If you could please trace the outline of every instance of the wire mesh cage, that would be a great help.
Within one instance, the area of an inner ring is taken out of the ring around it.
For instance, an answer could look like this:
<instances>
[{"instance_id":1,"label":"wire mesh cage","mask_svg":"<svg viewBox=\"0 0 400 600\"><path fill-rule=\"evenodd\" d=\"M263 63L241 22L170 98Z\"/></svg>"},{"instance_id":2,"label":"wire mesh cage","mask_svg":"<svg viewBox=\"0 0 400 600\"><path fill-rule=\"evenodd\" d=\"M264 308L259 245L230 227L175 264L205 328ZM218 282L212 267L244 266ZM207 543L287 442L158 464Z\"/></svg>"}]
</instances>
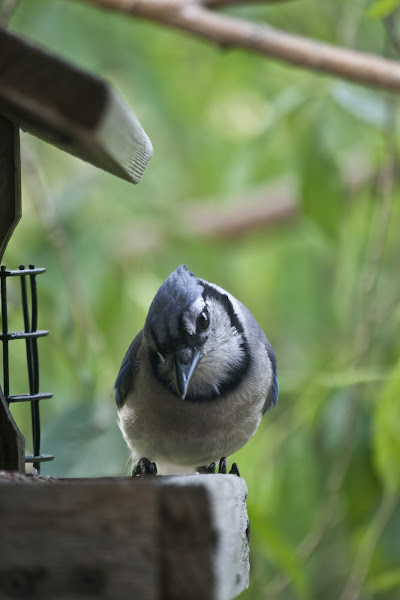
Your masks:
<instances>
[{"instance_id":1,"label":"wire mesh cage","mask_svg":"<svg viewBox=\"0 0 400 600\"><path fill-rule=\"evenodd\" d=\"M26 268L22 265L16 270L8 270L5 265L0 267L0 281L1 315L2 329L0 335L3 352L3 393L8 404L19 402L29 402L31 407L32 437L33 455L25 455L25 463L33 463L33 468L36 474L40 473L41 462L53 460L54 456L49 454L42 454L40 450L41 436L39 400L52 398L52 393L39 393L39 365L38 338L48 335L48 330L37 330L38 318L38 308L36 276L45 272L45 268L35 268L34 264ZM16 340L25 340L27 369L29 385L29 393L14 395L10 393L11 386L10 379L10 359L9 344ZM8 331L7 286L7 279L16 277L20 278L20 289L24 331Z\"/></svg>"}]
</instances>

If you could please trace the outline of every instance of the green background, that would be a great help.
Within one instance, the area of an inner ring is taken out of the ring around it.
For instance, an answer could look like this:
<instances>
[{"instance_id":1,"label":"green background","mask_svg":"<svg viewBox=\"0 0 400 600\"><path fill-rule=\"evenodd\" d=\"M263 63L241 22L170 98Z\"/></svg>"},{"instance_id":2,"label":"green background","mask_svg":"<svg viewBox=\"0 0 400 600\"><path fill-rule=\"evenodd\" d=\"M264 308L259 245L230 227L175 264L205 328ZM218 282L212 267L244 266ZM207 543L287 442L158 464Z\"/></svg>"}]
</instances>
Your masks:
<instances>
[{"instance_id":1,"label":"green background","mask_svg":"<svg viewBox=\"0 0 400 600\"><path fill-rule=\"evenodd\" d=\"M66 477L128 474L128 454L116 424L113 384L126 348L143 323L151 300L162 281L179 264L186 263L196 274L229 290L250 308L271 341L277 355L280 389L278 407L268 412L254 438L235 456L249 489L248 508L252 527L250 587L243 599L395 599L400 597L400 337L400 234L397 97L292 67L237 49L220 49L179 32L68 1L21 0L8 26L64 58L111 81L132 107L154 145L154 155L138 187L99 171L26 134L22 135L23 217L6 251L4 263L13 268L24 262L48 268L38 280L40 309L39 328L49 328L51 337L40 340L41 391L52 391L55 399L41 402L42 452L56 454L56 460L43 466L43 473ZM391 52L386 28L367 2L301 0L272 6L250 6L231 10L232 14L266 22L283 29L335 44L384 55ZM198 225L222 210L227 216L247 207L250 213L255 193L267 205L277 180L286 196L296 199L297 211L281 223L265 224L228 236L199 233ZM12 393L27 392L24 347L14 343L11 348ZM13 414L27 438L27 449L31 451L29 406L13 406ZM11 328L22 329L19 292L10 287Z\"/></svg>"}]
</instances>

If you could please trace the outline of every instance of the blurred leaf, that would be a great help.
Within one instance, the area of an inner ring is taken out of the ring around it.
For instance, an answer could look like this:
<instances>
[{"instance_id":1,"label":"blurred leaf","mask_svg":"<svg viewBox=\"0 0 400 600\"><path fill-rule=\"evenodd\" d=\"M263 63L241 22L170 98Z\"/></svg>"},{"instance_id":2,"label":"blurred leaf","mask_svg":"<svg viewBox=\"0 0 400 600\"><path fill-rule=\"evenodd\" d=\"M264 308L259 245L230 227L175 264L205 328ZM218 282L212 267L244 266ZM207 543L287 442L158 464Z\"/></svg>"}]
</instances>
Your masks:
<instances>
[{"instance_id":1,"label":"blurred leaf","mask_svg":"<svg viewBox=\"0 0 400 600\"><path fill-rule=\"evenodd\" d=\"M272 524L269 520L263 518L255 520L253 516L252 523L253 531L257 532L257 539L263 552L268 559L273 561L289 578L292 583L298 598L306 600L311 598L311 592L307 576L306 570L296 555L293 548L286 541L282 536L278 528Z\"/></svg>"},{"instance_id":2,"label":"blurred leaf","mask_svg":"<svg viewBox=\"0 0 400 600\"><path fill-rule=\"evenodd\" d=\"M341 174L336 160L327 146L325 141L321 135L321 122L324 118L323 112L317 111L316 115L305 121L305 128L300 139L298 151L299 155L301 198L304 212L321 230L331 238L336 238L339 232L339 228L343 215L343 192L341 180Z\"/></svg>"},{"instance_id":3,"label":"blurred leaf","mask_svg":"<svg viewBox=\"0 0 400 600\"><path fill-rule=\"evenodd\" d=\"M385 127L387 120L387 97L382 92L370 90L364 88L353 84L342 82L337 82L331 86L331 95L341 108L346 111L354 117L363 121L363 122L381 129Z\"/></svg>"},{"instance_id":4,"label":"blurred leaf","mask_svg":"<svg viewBox=\"0 0 400 600\"><path fill-rule=\"evenodd\" d=\"M395 569L395 570L383 573L370 579L367 585L367 589L370 594L378 594L390 591L392 590L397 591L400 589L400 569Z\"/></svg>"},{"instance_id":5,"label":"blurred leaf","mask_svg":"<svg viewBox=\"0 0 400 600\"><path fill-rule=\"evenodd\" d=\"M375 0L371 7L367 10L367 16L370 18L384 18L396 10L400 3L399 0Z\"/></svg>"},{"instance_id":6,"label":"blurred leaf","mask_svg":"<svg viewBox=\"0 0 400 600\"><path fill-rule=\"evenodd\" d=\"M342 221L338 246L336 253L336 270L332 301L332 305L335 312L335 324L337 328L337 333L343 333L339 336L342 340L350 337L345 345L345 349L351 353L353 346L352 340L354 325L360 318L360 309L363 305L364 294L362 278L359 274L363 272L372 214L372 208L368 190L357 196L357 203L350 203L346 207L346 218ZM344 364L348 366L348 361L344 358ZM343 347L340 355L343 356Z\"/></svg>"},{"instance_id":7,"label":"blurred leaf","mask_svg":"<svg viewBox=\"0 0 400 600\"><path fill-rule=\"evenodd\" d=\"M317 377L316 381L321 385L332 388L346 387L360 384L361 383L384 382L387 380L387 372L382 368L370 366L366 367L362 367L355 367L348 369L335 372L335 371L323 373L323 372Z\"/></svg>"},{"instance_id":8,"label":"blurred leaf","mask_svg":"<svg viewBox=\"0 0 400 600\"><path fill-rule=\"evenodd\" d=\"M400 488L400 404L399 400L400 394L400 361L394 369L392 374L383 389L377 401L374 417L374 457L376 467L385 487L391 492L395 491Z\"/></svg>"},{"instance_id":9,"label":"blurred leaf","mask_svg":"<svg viewBox=\"0 0 400 600\"><path fill-rule=\"evenodd\" d=\"M116 424L116 410L109 404L94 402L79 404L67 410L46 427L43 433L42 446L47 452L56 454L53 462L45 463L42 470L44 475L54 475L58 477L81 477L114 476L121 474L127 474L127 450L121 434Z\"/></svg>"}]
</instances>

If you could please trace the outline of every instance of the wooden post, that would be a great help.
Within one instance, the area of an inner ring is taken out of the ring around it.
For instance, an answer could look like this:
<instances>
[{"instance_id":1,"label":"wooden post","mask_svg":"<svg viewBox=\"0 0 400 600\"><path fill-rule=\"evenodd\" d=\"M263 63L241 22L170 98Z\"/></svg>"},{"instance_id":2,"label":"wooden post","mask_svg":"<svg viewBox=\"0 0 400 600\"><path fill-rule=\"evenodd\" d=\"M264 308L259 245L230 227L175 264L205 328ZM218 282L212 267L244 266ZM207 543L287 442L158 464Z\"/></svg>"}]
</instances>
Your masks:
<instances>
[{"instance_id":1,"label":"wooden post","mask_svg":"<svg viewBox=\"0 0 400 600\"><path fill-rule=\"evenodd\" d=\"M0 116L0 263L8 242L15 228L21 217L21 180L19 134L18 126ZM0 469L12 469L24 471L24 459L25 443L24 438L15 423L9 410L7 402L0 387Z\"/></svg>"},{"instance_id":2,"label":"wooden post","mask_svg":"<svg viewBox=\"0 0 400 600\"><path fill-rule=\"evenodd\" d=\"M0 442L0 469L5 469L16 470L21 472L25 472L25 441L24 437L18 428L9 410L8 405L0 387L0 429L1 433Z\"/></svg>"},{"instance_id":3,"label":"wooden post","mask_svg":"<svg viewBox=\"0 0 400 600\"><path fill-rule=\"evenodd\" d=\"M91 598L108 600L231 600L248 586L249 575L246 502L247 490L243 480L233 475L203 475L125 479L55 480L49 482L41 478L22 476L15 478L9 473L0 478L0 512L2 519L0 542L0 598L35 597L45 600L84 600Z\"/></svg>"},{"instance_id":4,"label":"wooden post","mask_svg":"<svg viewBox=\"0 0 400 600\"><path fill-rule=\"evenodd\" d=\"M13 123L0 116L0 263L1 261L7 244L13 232L21 217L21 179L20 156L19 127Z\"/></svg>"},{"instance_id":5,"label":"wooden post","mask_svg":"<svg viewBox=\"0 0 400 600\"><path fill-rule=\"evenodd\" d=\"M152 144L136 117L123 100L107 82L48 53L0 27L0 114L19 125L23 129L94 165L130 182L138 183L152 155Z\"/></svg>"}]
</instances>

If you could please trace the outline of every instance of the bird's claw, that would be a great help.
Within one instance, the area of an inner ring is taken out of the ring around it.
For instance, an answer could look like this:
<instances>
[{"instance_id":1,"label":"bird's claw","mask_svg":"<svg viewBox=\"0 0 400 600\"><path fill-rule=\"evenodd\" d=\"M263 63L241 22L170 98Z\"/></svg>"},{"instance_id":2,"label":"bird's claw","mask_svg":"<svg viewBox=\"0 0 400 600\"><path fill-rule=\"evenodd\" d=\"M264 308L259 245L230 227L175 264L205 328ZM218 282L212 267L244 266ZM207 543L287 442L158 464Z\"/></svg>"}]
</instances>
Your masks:
<instances>
[{"instance_id":1,"label":"bird's claw","mask_svg":"<svg viewBox=\"0 0 400 600\"><path fill-rule=\"evenodd\" d=\"M240 477L240 473L238 468L237 463L233 463L229 472L229 474L232 474L237 476Z\"/></svg>"},{"instance_id":2,"label":"bird's claw","mask_svg":"<svg viewBox=\"0 0 400 600\"><path fill-rule=\"evenodd\" d=\"M139 476L153 476L157 475L157 468L155 463L150 461L146 458L141 458L137 463L134 468L132 472L132 477Z\"/></svg>"},{"instance_id":3,"label":"bird's claw","mask_svg":"<svg viewBox=\"0 0 400 600\"><path fill-rule=\"evenodd\" d=\"M200 467L197 472L203 473L207 473L216 474L216 463L212 461L208 467ZM226 457L222 457L219 462L218 467L218 474L227 474L227 461ZM239 470L237 464L233 463L229 472L229 474L240 476Z\"/></svg>"},{"instance_id":4,"label":"bird's claw","mask_svg":"<svg viewBox=\"0 0 400 600\"><path fill-rule=\"evenodd\" d=\"M227 461L226 457L222 457L219 462L218 473L225 474L226 474L227 470Z\"/></svg>"}]
</instances>

